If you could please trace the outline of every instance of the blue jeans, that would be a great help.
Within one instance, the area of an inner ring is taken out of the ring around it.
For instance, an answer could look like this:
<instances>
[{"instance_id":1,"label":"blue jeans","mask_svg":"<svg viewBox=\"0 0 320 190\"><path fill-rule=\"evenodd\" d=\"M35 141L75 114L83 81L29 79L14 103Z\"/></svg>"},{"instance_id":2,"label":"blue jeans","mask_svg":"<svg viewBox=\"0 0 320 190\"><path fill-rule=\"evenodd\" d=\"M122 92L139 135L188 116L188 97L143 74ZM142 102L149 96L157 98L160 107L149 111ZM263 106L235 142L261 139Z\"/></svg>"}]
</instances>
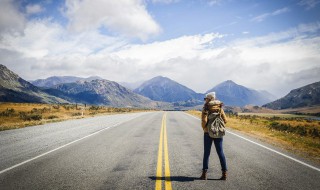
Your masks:
<instances>
[{"instance_id":1,"label":"blue jeans","mask_svg":"<svg viewBox=\"0 0 320 190\"><path fill-rule=\"evenodd\" d=\"M222 170L223 171L227 171L227 168L225 156L223 152L222 144L223 142L223 138L211 138L208 133L204 133L204 148L203 165L203 170L207 170L208 168L209 158L211 150L212 143L213 141L219 158Z\"/></svg>"}]
</instances>

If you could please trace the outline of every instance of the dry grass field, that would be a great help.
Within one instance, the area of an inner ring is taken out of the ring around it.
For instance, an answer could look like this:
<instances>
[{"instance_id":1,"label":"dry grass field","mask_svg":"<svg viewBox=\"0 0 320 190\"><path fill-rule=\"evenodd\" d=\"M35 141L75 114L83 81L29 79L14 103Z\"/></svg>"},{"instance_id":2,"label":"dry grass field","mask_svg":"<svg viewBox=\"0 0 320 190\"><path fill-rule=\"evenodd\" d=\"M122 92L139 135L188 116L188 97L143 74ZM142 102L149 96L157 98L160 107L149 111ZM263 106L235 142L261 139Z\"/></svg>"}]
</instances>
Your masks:
<instances>
[{"instance_id":1,"label":"dry grass field","mask_svg":"<svg viewBox=\"0 0 320 190\"><path fill-rule=\"evenodd\" d=\"M286 115L282 117L284 115L275 115L271 117L271 114L258 114L250 113L252 114L238 115L228 115L228 120L227 127L237 130L254 137L299 155L303 157L307 158L319 164L320 162L320 121L315 120L311 120L299 117L293 117L293 115ZM200 118L202 113L199 111L187 111L187 113L194 115Z\"/></svg>"},{"instance_id":2,"label":"dry grass field","mask_svg":"<svg viewBox=\"0 0 320 190\"><path fill-rule=\"evenodd\" d=\"M61 121L71 119L77 119L87 117L91 117L97 115L106 114L125 113L132 112L147 111L147 110L128 108L115 108L100 106L89 106L69 104L67 105L43 104L24 103L0 103L0 131L5 130L20 128L28 126L38 125L46 123L53 122Z\"/></svg>"}]
</instances>

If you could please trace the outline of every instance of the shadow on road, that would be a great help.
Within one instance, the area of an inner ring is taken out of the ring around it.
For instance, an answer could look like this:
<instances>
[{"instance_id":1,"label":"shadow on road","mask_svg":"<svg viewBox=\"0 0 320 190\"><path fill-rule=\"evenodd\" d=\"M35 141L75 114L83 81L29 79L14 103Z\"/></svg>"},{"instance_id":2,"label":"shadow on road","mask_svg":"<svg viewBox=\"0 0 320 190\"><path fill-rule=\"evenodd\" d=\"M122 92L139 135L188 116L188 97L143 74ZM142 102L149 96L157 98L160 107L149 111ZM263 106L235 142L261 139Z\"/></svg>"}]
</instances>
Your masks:
<instances>
[{"instance_id":1,"label":"shadow on road","mask_svg":"<svg viewBox=\"0 0 320 190\"><path fill-rule=\"evenodd\" d=\"M170 178L165 177L161 177L151 176L152 177L148 177L152 180L162 180L173 181L184 182L188 182L198 180L200 180L199 177L195 177L179 176L170 176ZM209 179L209 178L206 180L221 180L219 179Z\"/></svg>"}]
</instances>

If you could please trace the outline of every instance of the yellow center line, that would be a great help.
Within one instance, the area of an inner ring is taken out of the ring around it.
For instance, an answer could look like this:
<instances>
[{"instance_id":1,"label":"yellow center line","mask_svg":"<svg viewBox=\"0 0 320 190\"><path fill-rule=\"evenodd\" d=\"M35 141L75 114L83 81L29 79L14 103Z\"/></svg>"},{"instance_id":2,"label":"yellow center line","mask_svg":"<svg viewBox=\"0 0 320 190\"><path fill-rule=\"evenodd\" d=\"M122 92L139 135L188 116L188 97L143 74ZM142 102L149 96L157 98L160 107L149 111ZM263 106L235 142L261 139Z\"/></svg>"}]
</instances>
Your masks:
<instances>
[{"instance_id":1,"label":"yellow center line","mask_svg":"<svg viewBox=\"0 0 320 190\"><path fill-rule=\"evenodd\" d=\"M168 190L172 190L170 175L170 173L169 159L168 150L167 138L166 127L166 114L162 117L164 117L164 149L165 165L165 189Z\"/></svg>"},{"instance_id":2,"label":"yellow center line","mask_svg":"<svg viewBox=\"0 0 320 190\"><path fill-rule=\"evenodd\" d=\"M162 188L162 165L163 153L162 155L163 146L164 144L164 150L165 170L165 189L168 190L172 190L172 187L170 177L169 154L168 156L168 152L167 135L166 128L166 113L163 115L161 128L160 132L160 136L158 154L158 158L156 176L156 184L155 189L157 190L161 190Z\"/></svg>"},{"instance_id":3,"label":"yellow center line","mask_svg":"<svg viewBox=\"0 0 320 190\"><path fill-rule=\"evenodd\" d=\"M157 190L161 190L162 174L162 152L163 136L163 129L164 127L163 122L163 118L162 120L162 124L160 132L160 136L158 152L157 170L156 175L156 184L155 189Z\"/></svg>"}]
</instances>

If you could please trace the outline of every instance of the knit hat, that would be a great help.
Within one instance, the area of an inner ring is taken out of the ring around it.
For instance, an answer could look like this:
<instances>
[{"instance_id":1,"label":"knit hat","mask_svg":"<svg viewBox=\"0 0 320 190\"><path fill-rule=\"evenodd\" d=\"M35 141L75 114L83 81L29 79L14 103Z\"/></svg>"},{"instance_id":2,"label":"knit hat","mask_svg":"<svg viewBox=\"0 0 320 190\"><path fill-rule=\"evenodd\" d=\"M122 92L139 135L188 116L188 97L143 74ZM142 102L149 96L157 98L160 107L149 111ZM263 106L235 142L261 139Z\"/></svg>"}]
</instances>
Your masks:
<instances>
[{"instance_id":1,"label":"knit hat","mask_svg":"<svg viewBox=\"0 0 320 190\"><path fill-rule=\"evenodd\" d=\"M206 94L206 98L210 99L211 100L215 100L216 99L216 95L215 92L210 92Z\"/></svg>"}]
</instances>

